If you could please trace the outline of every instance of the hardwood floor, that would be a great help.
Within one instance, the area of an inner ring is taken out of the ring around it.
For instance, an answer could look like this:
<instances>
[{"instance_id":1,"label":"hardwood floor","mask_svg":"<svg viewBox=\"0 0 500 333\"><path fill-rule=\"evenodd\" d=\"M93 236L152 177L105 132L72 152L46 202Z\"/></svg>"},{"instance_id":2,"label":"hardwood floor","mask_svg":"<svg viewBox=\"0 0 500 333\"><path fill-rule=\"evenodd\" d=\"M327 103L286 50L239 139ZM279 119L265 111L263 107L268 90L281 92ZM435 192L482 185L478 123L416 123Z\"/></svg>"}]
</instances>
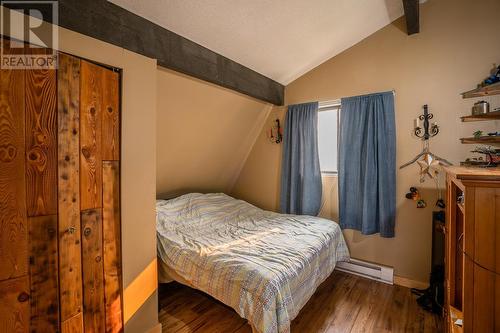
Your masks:
<instances>
[{"instance_id":1,"label":"hardwood floor","mask_svg":"<svg viewBox=\"0 0 500 333\"><path fill-rule=\"evenodd\" d=\"M439 333L443 331L441 318L419 308L413 295L408 288L388 285L341 272L335 272L321 285L293 322L291 328L291 333L350 332L425 332ZM235 311L207 295L201 292L176 283L172 283L160 286L159 306L159 319L163 327L163 333L186 333L191 332L202 333L251 333L251 327Z\"/></svg>"}]
</instances>

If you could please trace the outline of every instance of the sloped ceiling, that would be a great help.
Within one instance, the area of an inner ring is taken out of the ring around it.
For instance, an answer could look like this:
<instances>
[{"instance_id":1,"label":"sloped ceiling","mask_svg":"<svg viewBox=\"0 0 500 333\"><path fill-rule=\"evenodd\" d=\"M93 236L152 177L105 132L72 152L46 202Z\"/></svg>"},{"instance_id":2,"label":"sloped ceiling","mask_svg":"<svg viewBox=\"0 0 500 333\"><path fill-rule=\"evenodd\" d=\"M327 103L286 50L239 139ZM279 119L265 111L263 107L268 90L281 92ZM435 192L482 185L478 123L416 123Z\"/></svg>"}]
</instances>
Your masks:
<instances>
[{"instance_id":1,"label":"sloped ceiling","mask_svg":"<svg viewBox=\"0 0 500 333\"><path fill-rule=\"evenodd\" d=\"M187 38L285 85L332 57L352 46L402 15L403 9L401 0L210 0L206 1L192 0L109 0L114 3L163 27Z\"/></svg>"}]
</instances>

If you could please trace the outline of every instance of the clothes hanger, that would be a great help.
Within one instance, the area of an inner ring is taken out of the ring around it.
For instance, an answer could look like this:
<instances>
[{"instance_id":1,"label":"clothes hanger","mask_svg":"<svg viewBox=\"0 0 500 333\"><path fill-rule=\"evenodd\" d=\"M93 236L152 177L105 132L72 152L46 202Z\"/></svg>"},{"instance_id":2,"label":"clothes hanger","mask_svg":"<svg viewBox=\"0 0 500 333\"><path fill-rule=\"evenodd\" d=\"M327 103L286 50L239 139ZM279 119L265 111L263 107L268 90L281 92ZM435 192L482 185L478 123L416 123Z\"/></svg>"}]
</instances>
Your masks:
<instances>
[{"instance_id":1,"label":"clothes hanger","mask_svg":"<svg viewBox=\"0 0 500 333\"><path fill-rule=\"evenodd\" d=\"M429 146L428 139L424 141L424 146L421 152L408 162L400 166L400 170L418 161L422 156L429 155L434 159L444 164L448 165L452 165L452 163L451 163L445 159L438 156L431 152L430 153Z\"/></svg>"}]
</instances>

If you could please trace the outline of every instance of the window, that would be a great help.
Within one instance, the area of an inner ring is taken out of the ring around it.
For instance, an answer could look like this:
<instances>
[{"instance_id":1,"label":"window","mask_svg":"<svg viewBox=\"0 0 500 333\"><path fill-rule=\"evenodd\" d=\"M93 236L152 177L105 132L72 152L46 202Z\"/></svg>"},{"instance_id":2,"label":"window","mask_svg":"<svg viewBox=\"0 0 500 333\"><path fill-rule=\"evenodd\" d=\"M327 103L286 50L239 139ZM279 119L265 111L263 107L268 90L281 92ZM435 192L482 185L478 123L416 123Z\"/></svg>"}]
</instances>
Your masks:
<instances>
[{"instance_id":1,"label":"window","mask_svg":"<svg viewBox=\"0 0 500 333\"><path fill-rule=\"evenodd\" d=\"M334 106L322 107L320 106L318 114L318 140L319 152L320 168L322 173L338 173L338 131L340 107L338 106Z\"/></svg>"}]
</instances>

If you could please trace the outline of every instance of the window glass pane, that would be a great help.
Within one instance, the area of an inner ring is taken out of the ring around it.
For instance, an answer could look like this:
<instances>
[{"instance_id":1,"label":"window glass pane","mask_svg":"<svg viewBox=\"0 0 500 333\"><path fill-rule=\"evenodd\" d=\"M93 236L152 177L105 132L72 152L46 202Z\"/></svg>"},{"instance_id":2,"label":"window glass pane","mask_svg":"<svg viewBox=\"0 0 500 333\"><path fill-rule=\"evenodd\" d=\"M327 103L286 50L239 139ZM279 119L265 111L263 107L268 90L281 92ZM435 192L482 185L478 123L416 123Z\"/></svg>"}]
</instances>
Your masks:
<instances>
[{"instance_id":1,"label":"window glass pane","mask_svg":"<svg viewBox=\"0 0 500 333\"><path fill-rule=\"evenodd\" d=\"M338 149L337 142L338 120L338 110L330 110L318 112L318 139L319 151L320 167L322 172L337 172L337 157Z\"/></svg>"}]
</instances>

